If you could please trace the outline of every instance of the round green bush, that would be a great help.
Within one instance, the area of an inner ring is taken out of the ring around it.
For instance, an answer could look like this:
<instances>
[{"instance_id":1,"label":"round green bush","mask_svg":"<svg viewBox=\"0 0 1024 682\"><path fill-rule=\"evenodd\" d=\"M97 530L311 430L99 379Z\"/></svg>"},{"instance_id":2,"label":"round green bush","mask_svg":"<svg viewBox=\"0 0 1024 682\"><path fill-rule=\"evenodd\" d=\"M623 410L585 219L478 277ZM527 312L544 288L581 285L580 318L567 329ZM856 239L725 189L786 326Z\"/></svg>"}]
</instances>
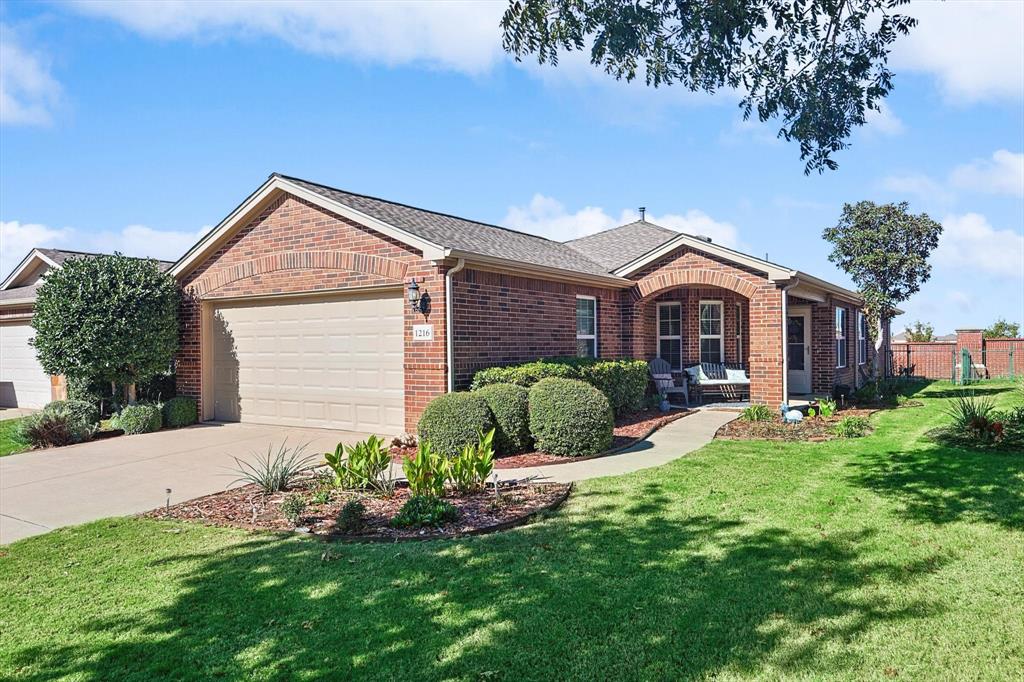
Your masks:
<instances>
[{"instance_id":1,"label":"round green bush","mask_svg":"<svg viewBox=\"0 0 1024 682\"><path fill-rule=\"evenodd\" d=\"M434 450L448 457L453 457L460 453L463 447L468 444L477 444L480 432L486 433L495 427L494 420L486 400L480 394L469 392L457 392L438 396L428 404L418 423L419 439L429 441Z\"/></svg>"},{"instance_id":2,"label":"round green bush","mask_svg":"<svg viewBox=\"0 0 1024 682\"><path fill-rule=\"evenodd\" d=\"M91 428L97 425L100 420L99 408L94 404L84 400L57 400L49 403L44 407L42 412L53 415L64 415L70 423Z\"/></svg>"},{"instance_id":3,"label":"round green bush","mask_svg":"<svg viewBox=\"0 0 1024 682\"><path fill-rule=\"evenodd\" d=\"M193 398L183 397L175 397L164 403L162 407L163 423L170 428L177 428L191 425L197 423L197 402Z\"/></svg>"},{"instance_id":4,"label":"round green bush","mask_svg":"<svg viewBox=\"0 0 1024 682\"><path fill-rule=\"evenodd\" d=\"M496 452L503 455L519 453L528 450L532 445L529 423L528 390L520 386L511 384L492 384L474 391L485 399L494 419L496 432L494 440Z\"/></svg>"},{"instance_id":5,"label":"round green bush","mask_svg":"<svg viewBox=\"0 0 1024 682\"><path fill-rule=\"evenodd\" d=\"M135 405L130 405L123 408L116 420L117 427L129 435L147 433L159 430L162 424L162 417L160 407L156 405L139 403Z\"/></svg>"},{"instance_id":6,"label":"round green bush","mask_svg":"<svg viewBox=\"0 0 1024 682\"><path fill-rule=\"evenodd\" d=\"M614 419L608 399L597 389L582 381L557 378L548 378L537 383L530 390L528 395L530 428L537 448L547 453L575 456L583 456L597 454L610 448L613 439Z\"/></svg>"}]
</instances>

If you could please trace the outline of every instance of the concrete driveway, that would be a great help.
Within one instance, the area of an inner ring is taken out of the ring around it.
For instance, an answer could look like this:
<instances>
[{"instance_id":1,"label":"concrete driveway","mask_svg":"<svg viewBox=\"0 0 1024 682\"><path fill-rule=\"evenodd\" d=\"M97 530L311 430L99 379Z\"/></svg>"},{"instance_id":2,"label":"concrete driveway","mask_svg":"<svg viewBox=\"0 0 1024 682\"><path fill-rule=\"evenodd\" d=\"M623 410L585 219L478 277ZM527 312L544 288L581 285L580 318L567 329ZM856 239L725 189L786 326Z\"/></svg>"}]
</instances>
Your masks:
<instances>
[{"instance_id":1,"label":"concrete driveway","mask_svg":"<svg viewBox=\"0 0 1024 682\"><path fill-rule=\"evenodd\" d=\"M223 490L237 478L234 457L248 458L254 450L264 454L269 444L279 445L286 438L290 446L309 442L307 452L311 454L332 451L340 440L349 443L366 438L364 433L232 423L205 423L183 429L93 441L63 448L33 451L0 458L0 545L62 526L77 524L111 516L122 516L150 510L166 503L166 489L171 488L171 504Z\"/></svg>"}]
</instances>

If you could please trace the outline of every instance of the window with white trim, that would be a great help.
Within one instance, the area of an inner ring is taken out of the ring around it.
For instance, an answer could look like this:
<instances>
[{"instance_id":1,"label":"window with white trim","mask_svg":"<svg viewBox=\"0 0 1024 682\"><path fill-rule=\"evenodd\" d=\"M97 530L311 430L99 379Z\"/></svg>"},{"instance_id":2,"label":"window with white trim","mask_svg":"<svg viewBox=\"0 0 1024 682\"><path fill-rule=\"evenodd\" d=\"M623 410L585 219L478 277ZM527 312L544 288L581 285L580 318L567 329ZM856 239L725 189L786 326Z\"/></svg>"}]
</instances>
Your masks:
<instances>
[{"instance_id":1,"label":"window with white trim","mask_svg":"<svg viewBox=\"0 0 1024 682\"><path fill-rule=\"evenodd\" d=\"M837 307L835 319L836 359L836 368L845 368L847 365L847 350L846 327L847 312L845 308Z\"/></svg>"},{"instance_id":2,"label":"window with white trim","mask_svg":"<svg viewBox=\"0 0 1024 682\"><path fill-rule=\"evenodd\" d=\"M721 301L700 301L699 330L700 362L715 363L722 363L724 358L723 345L723 305Z\"/></svg>"},{"instance_id":3,"label":"window with white trim","mask_svg":"<svg viewBox=\"0 0 1024 682\"><path fill-rule=\"evenodd\" d=\"M657 339L658 343L657 356L667 361L672 370L678 371L682 369L682 354L681 350L682 336L681 304L677 302L658 303L657 310Z\"/></svg>"},{"instance_id":4,"label":"window with white trim","mask_svg":"<svg viewBox=\"0 0 1024 682\"><path fill-rule=\"evenodd\" d=\"M596 358L598 353L597 342L597 302L595 297L589 296L576 296L576 338L577 356Z\"/></svg>"},{"instance_id":5,"label":"window with white trim","mask_svg":"<svg viewBox=\"0 0 1024 682\"><path fill-rule=\"evenodd\" d=\"M857 360L859 365L865 364L867 360L867 324L865 314L861 311L857 311Z\"/></svg>"},{"instance_id":6,"label":"window with white trim","mask_svg":"<svg viewBox=\"0 0 1024 682\"><path fill-rule=\"evenodd\" d=\"M736 359L737 363L744 363L742 329L743 329L742 316L742 305L740 302L736 302L735 307L735 325L736 329L735 333L736 343Z\"/></svg>"}]
</instances>

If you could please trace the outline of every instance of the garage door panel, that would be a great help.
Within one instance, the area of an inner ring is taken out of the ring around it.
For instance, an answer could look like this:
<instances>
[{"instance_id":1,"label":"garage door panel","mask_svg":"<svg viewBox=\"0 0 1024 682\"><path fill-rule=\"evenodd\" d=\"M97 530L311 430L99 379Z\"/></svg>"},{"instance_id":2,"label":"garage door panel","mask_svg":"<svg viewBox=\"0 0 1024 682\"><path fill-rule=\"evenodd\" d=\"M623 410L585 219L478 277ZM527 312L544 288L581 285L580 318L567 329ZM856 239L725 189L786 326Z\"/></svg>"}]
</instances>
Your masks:
<instances>
[{"instance_id":1,"label":"garage door panel","mask_svg":"<svg viewBox=\"0 0 1024 682\"><path fill-rule=\"evenodd\" d=\"M338 428L396 434L404 429L404 379L403 298L398 291L394 294L260 305L225 305L214 310L214 418L284 425Z\"/></svg>"},{"instance_id":2,"label":"garage door panel","mask_svg":"<svg viewBox=\"0 0 1024 682\"><path fill-rule=\"evenodd\" d=\"M27 342L35 335L31 325L27 322L21 322L0 324L0 406L15 407L40 408L51 400L50 377L43 371L36 358L35 349Z\"/></svg>"}]
</instances>

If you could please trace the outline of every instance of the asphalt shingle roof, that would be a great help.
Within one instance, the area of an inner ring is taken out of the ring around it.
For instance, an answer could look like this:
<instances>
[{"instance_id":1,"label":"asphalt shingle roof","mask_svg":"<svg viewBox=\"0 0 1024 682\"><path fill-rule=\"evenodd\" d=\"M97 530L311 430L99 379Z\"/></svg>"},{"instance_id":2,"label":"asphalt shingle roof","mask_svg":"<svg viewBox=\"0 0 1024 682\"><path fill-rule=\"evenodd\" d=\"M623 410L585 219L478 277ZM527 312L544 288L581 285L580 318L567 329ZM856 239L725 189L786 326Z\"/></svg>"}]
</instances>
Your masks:
<instances>
[{"instance_id":1,"label":"asphalt shingle roof","mask_svg":"<svg viewBox=\"0 0 1024 682\"><path fill-rule=\"evenodd\" d=\"M397 228L404 230L439 246L481 255L514 260L525 263L596 275L609 275L609 269L564 243L502 227L466 219L368 196L344 191L297 178L278 174L282 178L307 190L343 204Z\"/></svg>"},{"instance_id":2,"label":"asphalt shingle roof","mask_svg":"<svg viewBox=\"0 0 1024 682\"><path fill-rule=\"evenodd\" d=\"M650 223L643 219L618 227L566 242L568 246L577 251L587 258L603 266L610 272L639 258L679 235L679 232Z\"/></svg>"},{"instance_id":3,"label":"asphalt shingle roof","mask_svg":"<svg viewBox=\"0 0 1024 682\"><path fill-rule=\"evenodd\" d=\"M92 258L103 254L56 249L39 248L34 250L41 253L59 266L73 258ZM16 287L0 290L0 302L19 300L35 300L39 284L33 284L28 286ZM172 267L173 262L160 260L156 261L161 271L166 272Z\"/></svg>"}]
</instances>

